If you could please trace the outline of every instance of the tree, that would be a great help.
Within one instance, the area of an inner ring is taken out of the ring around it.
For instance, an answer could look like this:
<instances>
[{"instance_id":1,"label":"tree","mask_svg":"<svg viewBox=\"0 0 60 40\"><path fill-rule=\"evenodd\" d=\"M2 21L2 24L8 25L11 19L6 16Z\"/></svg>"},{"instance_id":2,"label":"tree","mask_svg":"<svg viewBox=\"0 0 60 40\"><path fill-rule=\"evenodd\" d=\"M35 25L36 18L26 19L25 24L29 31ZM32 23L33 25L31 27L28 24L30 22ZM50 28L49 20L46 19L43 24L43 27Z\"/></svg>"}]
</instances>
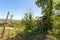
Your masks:
<instances>
[{"instance_id":1,"label":"tree","mask_svg":"<svg viewBox=\"0 0 60 40\"><path fill-rule=\"evenodd\" d=\"M35 24L34 23L35 21L33 17L32 12L30 9L25 15L24 18L24 22L26 26L27 29L32 29L33 28Z\"/></svg>"},{"instance_id":2,"label":"tree","mask_svg":"<svg viewBox=\"0 0 60 40\"><path fill-rule=\"evenodd\" d=\"M22 21L23 22L22 25L25 25L25 29L22 34L23 35L28 38L33 35L38 34L38 27L36 21L33 16L32 14L33 14L31 10L29 9L27 13L26 12ZM26 40L27 40L27 39L26 38Z\"/></svg>"},{"instance_id":3,"label":"tree","mask_svg":"<svg viewBox=\"0 0 60 40\"><path fill-rule=\"evenodd\" d=\"M45 28L47 28L48 30L51 30L52 29L52 21L51 20L52 20L51 17L56 10L55 5L57 7L56 5L59 4L59 2L56 2L60 0L38 0L36 1L36 5L38 5L38 7L41 7L42 8L42 11L44 15L44 18L43 18L43 27L44 27L44 30L48 31ZM55 9L55 11L54 10ZM58 7L59 7L59 6Z\"/></svg>"},{"instance_id":4,"label":"tree","mask_svg":"<svg viewBox=\"0 0 60 40\"><path fill-rule=\"evenodd\" d=\"M60 14L58 14L58 11L60 11L60 0L38 0L36 1L36 5L38 5L38 7L41 7L42 8L42 11L44 15L44 20L43 20L43 24L42 24L43 26L42 27L44 30L43 31L47 28L48 31L50 27L53 30L50 32L53 34L52 36L55 35L55 37L57 36L59 39L60 37L58 37L58 35L60 35L59 33L60 33L59 29L56 28L59 28L60 22L59 21L60 19L59 18L60 18ZM57 13L58 15L56 15ZM58 35L56 35L56 34L58 34ZM46 18L48 18L46 19ZM57 33L55 34L55 33Z\"/></svg>"}]
</instances>

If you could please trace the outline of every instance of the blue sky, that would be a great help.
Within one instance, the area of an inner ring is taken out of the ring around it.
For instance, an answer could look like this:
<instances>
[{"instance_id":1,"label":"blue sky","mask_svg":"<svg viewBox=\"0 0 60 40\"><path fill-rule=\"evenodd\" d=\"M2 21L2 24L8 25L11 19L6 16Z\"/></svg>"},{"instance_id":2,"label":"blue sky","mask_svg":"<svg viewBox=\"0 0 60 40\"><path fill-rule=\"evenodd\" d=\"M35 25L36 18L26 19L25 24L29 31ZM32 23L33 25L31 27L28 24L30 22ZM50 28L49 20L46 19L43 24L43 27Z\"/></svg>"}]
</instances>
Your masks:
<instances>
[{"instance_id":1,"label":"blue sky","mask_svg":"<svg viewBox=\"0 0 60 40\"><path fill-rule=\"evenodd\" d=\"M35 16L41 16L41 8L37 7L36 3L35 5L35 0L0 0L0 18L6 18L6 16L8 11L15 16L13 16L13 19L21 19L27 11L26 9L30 8L28 7L32 8L34 15Z\"/></svg>"}]
</instances>

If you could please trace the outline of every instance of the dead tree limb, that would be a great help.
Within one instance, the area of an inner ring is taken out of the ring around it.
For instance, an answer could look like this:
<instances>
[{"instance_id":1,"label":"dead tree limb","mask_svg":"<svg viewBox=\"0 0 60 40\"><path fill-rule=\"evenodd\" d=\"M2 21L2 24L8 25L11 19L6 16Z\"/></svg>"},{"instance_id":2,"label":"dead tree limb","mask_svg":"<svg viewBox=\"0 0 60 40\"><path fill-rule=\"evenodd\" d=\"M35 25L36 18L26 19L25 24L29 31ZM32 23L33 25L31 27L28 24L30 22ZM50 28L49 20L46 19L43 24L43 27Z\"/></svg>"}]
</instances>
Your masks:
<instances>
[{"instance_id":1,"label":"dead tree limb","mask_svg":"<svg viewBox=\"0 0 60 40\"><path fill-rule=\"evenodd\" d=\"M6 17L6 20L4 22L4 26L1 34L1 38L5 37L4 36L5 29L7 22L9 14L9 11Z\"/></svg>"}]
</instances>

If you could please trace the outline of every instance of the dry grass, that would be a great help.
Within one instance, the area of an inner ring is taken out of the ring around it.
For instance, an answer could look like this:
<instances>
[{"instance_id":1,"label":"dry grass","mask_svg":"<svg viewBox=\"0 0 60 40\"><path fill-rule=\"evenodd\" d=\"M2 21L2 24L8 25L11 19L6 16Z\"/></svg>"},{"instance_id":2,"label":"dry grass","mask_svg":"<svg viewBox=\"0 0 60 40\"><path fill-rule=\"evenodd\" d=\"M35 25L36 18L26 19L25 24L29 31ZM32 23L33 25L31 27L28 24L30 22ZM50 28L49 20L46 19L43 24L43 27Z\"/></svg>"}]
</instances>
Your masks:
<instances>
[{"instance_id":1,"label":"dry grass","mask_svg":"<svg viewBox=\"0 0 60 40\"><path fill-rule=\"evenodd\" d=\"M18 31L22 32L23 30L23 28L18 28L10 27L6 27L4 35L4 40L8 37L12 37L16 36L17 32L20 32ZM3 29L3 28L4 27L0 27L0 37ZM1 38L0 40L2 40Z\"/></svg>"}]
</instances>

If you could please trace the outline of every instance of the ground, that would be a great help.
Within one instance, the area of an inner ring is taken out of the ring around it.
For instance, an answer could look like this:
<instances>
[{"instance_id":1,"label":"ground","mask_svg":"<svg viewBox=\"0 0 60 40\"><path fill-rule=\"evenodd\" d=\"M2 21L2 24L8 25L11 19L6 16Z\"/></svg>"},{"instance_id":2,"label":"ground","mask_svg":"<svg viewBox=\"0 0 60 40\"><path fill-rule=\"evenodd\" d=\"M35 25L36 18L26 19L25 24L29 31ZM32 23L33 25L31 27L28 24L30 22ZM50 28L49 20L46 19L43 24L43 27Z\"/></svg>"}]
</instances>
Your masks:
<instances>
[{"instance_id":1,"label":"ground","mask_svg":"<svg viewBox=\"0 0 60 40\"><path fill-rule=\"evenodd\" d=\"M6 39L8 37L12 37L16 36L16 35L18 31L22 32L24 30L22 28L18 28L10 27L6 27L5 29L4 38ZM0 27L0 36L1 38L1 32L2 34L3 27ZM2 39L0 39L0 40L1 40Z\"/></svg>"}]
</instances>

